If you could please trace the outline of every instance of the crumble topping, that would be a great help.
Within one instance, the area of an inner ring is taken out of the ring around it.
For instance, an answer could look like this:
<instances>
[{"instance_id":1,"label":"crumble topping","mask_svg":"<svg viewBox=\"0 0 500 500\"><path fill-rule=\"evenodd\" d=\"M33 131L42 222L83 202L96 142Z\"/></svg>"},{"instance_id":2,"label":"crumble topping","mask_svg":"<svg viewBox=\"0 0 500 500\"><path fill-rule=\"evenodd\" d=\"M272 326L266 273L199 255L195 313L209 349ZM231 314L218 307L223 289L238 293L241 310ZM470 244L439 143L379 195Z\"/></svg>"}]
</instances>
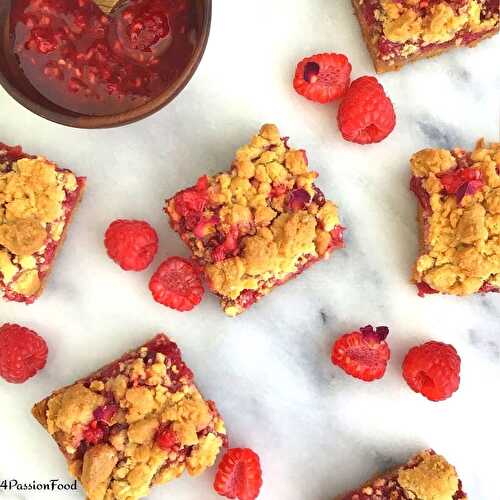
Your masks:
<instances>
[{"instance_id":1,"label":"crumble topping","mask_svg":"<svg viewBox=\"0 0 500 500\"><path fill-rule=\"evenodd\" d=\"M404 60L418 52L431 52L435 46L449 47L474 44L487 34L499 29L499 15L498 6L488 0L355 0L366 27L367 36L377 59L391 66L399 60Z\"/></svg>"},{"instance_id":2,"label":"crumble topping","mask_svg":"<svg viewBox=\"0 0 500 500\"><path fill-rule=\"evenodd\" d=\"M207 265L206 274L214 291L232 299L237 298L243 290L248 289L253 290L259 288L259 281L268 279L272 276L279 279L296 270L297 263L303 254L317 255L314 241L316 237L316 219L306 212L301 211L294 214L282 214L274 220L269 229L258 229L256 235L247 238L243 244L241 256L230 258L215 264Z\"/></svg>"},{"instance_id":3,"label":"crumble topping","mask_svg":"<svg viewBox=\"0 0 500 500\"><path fill-rule=\"evenodd\" d=\"M381 9L376 12L376 18L381 22L384 36L392 42L399 43L421 41L423 45L446 42L452 40L459 31L466 28L473 32L492 29L498 22L498 13L482 20L481 14L484 3L477 0L468 0L456 6L447 2L433 3L427 8L422 9L419 2L410 1L402 2L394 2L394 0L381 0L380 5Z\"/></svg>"},{"instance_id":4,"label":"crumble topping","mask_svg":"<svg viewBox=\"0 0 500 500\"><path fill-rule=\"evenodd\" d=\"M87 424L93 419L93 413L99 406L103 406L105 401L104 397L87 388L82 384L78 383L53 397L48 402L47 418L48 430L49 434L54 434L59 431L70 433L74 424Z\"/></svg>"},{"instance_id":5,"label":"crumble topping","mask_svg":"<svg viewBox=\"0 0 500 500\"><path fill-rule=\"evenodd\" d=\"M411 458L406 464L371 481L366 485L343 497L343 500L410 500L467 500L467 496L463 490L455 468L447 462L445 458L430 450L425 450Z\"/></svg>"},{"instance_id":6,"label":"crumble topping","mask_svg":"<svg viewBox=\"0 0 500 500\"><path fill-rule=\"evenodd\" d=\"M417 260L414 279L417 283L424 282L437 292L459 295L467 295L483 290L486 285L495 288L500 287L500 142L488 145L483 141L479 141L474 151L470 154L458 149L451 151L432 149L423 150L415 154L410 161L413 174L428 201L428 208L423 207L423 252ZM450 193L449 183L463 172L478 177L476 181L466 182Z\"/></svg>"},{"instance_id":7,"label":"crumble topping","mask_svg":"<svg viewBox=\"0 0 500 500\"><path fill-rule=\"evenodd\" d=\"M422 30L422 19L418 17L417 12L411 8L405 8L403 3L395 3L391 0L381 0L382 11L377 11L377 17L383 22L383 31L386 37L393 42L400 43L418 40L420 34Z\"/></svg>"},{"instance_id":8,"label":"crumble topping","mask_svg":"<svg viewBox=\"0 0 500 500\"><path fill-rule=\"evenodd\" d=\"M33 297L40 291L41 283L40 268L45 262L44 256L48 243L60 240L65 224L65 205L69 194L77 191L78 187L77 179L71 172L58 169L54 164L41 157L21 157L14 161L6 161L5 156L8 152L0 148L0 293L5 294L9 291L27 298Z\"/></svg>"},{"instance_id":9,"label":"crumble topping","mask_svg":"<svg viewBox=\"0 0 500 500\"><path fill-rule=\"evenodd\" d=\"M444 457L425 451L418 456L420 463L413 467L400 469L397 479L398 483L406 490L410 492L417 498L421 500L451 500L459 489L459 480L455 468L446 461Z\"/></svg>"},{"instance_id":10,"label":"crumble topping","mask_svg":"<svg viewBox=\"0 0 500 500\"><path fill-rule=\"evenodd\" d=\"M104 498L106 493L110 476L118 461L118 457L114 448L106 444L93 446L84 456L81 477L81 482L87 494L90 499L99 498Z\"/></svg>"},{"instance_id":11,"label":"crumble topping","mask_svg":"<svg viewBox=\"0 0 500 500\"><path fill-rule=\"evenodd\" d=\"M250 142L237 151L230 171L211 177L202 177L194 187L180 192L167 201L165 209L173 227L190 247L194 255L202 264L211 289L222 297L223 309L230 317L239 313L262 296L268 293L276 283L282 282L301 271L307 263L328 257L334 248L342 247L342 232L336 206L325 198L314 182L319 174L309 169L305 151L291 149L274 124L263 126Z\"/></svg>"},{"instance_id":12,"label":"crumble topping","mask_svg":"<svg viewBox=\"0 0 500 500\"><path fill-rule=\"evenodd\" d=\"M214 464L219 451L225 444L226 431L222 420L212 402L204 400L192 380L192 374L183 362L177 346L162 334L146 345L130 353L115 363L104 368L91 377L59 391L35 406L34 413L52 435L67 458L70 471L82 483L89 500L135 500L148 495L150 485L165 483L179 476L186 470L191 475L197 475ZM167 445L161 443L161 435L167 431L169 438Z\"/></svg>"},{"instance_id":13,"label":"crumble topping","mask_svg":"<svg viewBox=\"0 0 500 500\"><path fill-rule=\"evenodd\" d=\"M10 172L4 173L0 179L0 201L2 205L2 219L7 222L25 219L35 219L43 223L52 222L63 214L61 203L65 198L64 187L64 177L58 180L58 174L54 165L42 158L23 158L16 161ZM73 191L76 187L75 183L72 183Z\"/></svg>"}]
</instances>

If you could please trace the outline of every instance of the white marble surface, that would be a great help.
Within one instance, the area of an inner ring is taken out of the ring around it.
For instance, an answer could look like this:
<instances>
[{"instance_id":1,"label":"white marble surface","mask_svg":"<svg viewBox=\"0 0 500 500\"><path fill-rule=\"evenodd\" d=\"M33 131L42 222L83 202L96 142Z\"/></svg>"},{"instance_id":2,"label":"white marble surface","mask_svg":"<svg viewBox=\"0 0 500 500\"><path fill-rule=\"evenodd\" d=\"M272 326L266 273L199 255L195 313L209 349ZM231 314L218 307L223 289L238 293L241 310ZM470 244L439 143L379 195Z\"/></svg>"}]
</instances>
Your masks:
<instances>
[{"instance_id":1,"label":"white marble surface","mask_svg":"<svg viewBox=\"0 0 500 500\"><path fill-rule=\"evenodd\" d=\"M459 299L435 296L419 299L407 279L417 250L416 205L408 190L408 157L425 146L472 146L479 136L499 140L499 69L491 63L500 50L500 37L471 50L461 50L380 78L397 109L398 126L383 144L364 147L343 142L335 124L336 107L311 104L294 93L291 83L295 62L310 53L336 50L350 55L355 77L374 73L347 0L254 0L251 4L227 0L216 0L211 37L205 58L188 88L167 108L141 123L109 131L81 131L55 125L30 114L0 90L0 140L23 144L27 151L40 152L88 177L88 190L44 296L33 306L0 303L0 321L19 322L37 330L47 338L51 354L46 369L22 387L0 382L0 478L46 481L53 478L68 479L62 456L29 414L32 403L58 387L73 381L160 331L166 331L179 343L206 396L215 399L227 422L233 446L250 446L260 454L265 474L261 500L327 500L424 447L434 447L457 466L472 500L500 500L498 485L500 342L500 295ZM276 292L238 319L225 319L214 297L208 297L194 312L181 314L153 303L146 285L152 270L137 274L124 273L105 256L102 241L105 228L114 218L147 218L161 234L161 250L154 264L169 254L188 254L175 234L169 229L161 209L164 198L204 173L227 168L234 151L264 122L275 121L294 145L308 149L310 162L320 173L320 187L340 205L343 223L347 226L347 248ZM464 360L460 392L447 401L435 405L410 391L400 376L400 364L408 347L431 338L453 343ZM384 380L369 384L353 380L329 363L331 341L340 333L368 323L389 325L392 359ZM196 480L186 477L151 493L151 499L199 500L219 498L211 491L214 469ZM81 493L54 495L0 491L0 499L82 498Z\"/></svg>"}]
</instances>

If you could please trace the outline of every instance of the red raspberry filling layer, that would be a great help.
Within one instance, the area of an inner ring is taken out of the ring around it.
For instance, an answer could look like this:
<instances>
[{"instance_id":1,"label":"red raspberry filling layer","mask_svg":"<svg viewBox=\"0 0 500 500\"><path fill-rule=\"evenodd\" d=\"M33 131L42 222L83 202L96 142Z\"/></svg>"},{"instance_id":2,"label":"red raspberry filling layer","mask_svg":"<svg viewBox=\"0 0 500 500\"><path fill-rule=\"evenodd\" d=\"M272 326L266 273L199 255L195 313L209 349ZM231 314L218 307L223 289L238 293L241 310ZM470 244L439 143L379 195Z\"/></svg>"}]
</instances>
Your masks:
<instances>
[{"instance_id":1,"label":"red raspberry filling layer","mask_svg":"<svg viewBox=\"0 0 500 500\"><path fill-rule=\"evenodd\" d=\"M186 380L190 383L193 379L193 373L184 362L179 347L173 342L164 336L158 335L144 346L148 349L148 354L145 359L145 363L150 365L153 363L157 353L163 354L170 362L170 366L176 366L176 370L169 370L168 374L170 379L173 383L169 391L176 392L181 386L181 379ZM116 361L107 365L84 380L88 385L93 379L98 378L104 382L110 378L114 377L120 372L120 363L126 362L140 357L138 351L126 354ZM134 386L144 384L140 378L134 381Z\"/></svg>"}]
</instances>

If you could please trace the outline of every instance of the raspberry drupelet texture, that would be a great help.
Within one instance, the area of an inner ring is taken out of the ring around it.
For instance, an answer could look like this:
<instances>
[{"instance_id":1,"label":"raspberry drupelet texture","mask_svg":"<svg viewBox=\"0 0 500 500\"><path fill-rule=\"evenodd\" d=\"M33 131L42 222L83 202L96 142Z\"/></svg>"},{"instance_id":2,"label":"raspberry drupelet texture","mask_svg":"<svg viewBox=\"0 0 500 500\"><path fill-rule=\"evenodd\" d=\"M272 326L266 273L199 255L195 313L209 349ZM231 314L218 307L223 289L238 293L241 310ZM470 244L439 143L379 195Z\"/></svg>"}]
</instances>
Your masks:
<instances>
[{"instance_id":1,"label":"raspberry drupelet texture","mask_svg":"<svg viewBox=\"0 0 500 500\"><path fill-rule=\"evenodd\" d=\"M0 327L0 377L11 383L22 383L32 377L45 366L48 353L48 349L45 340L32 330L15 324L5 324Z\"/></svg>"},{"instance_id":2,"label":"raspberry drupelet texture","mask_svg":"<svg viewBox=\"0 0 500 500\"><path fill-rule=\"evenodd\" d=\"M339 107L337 117L338 126L345 140L361 144L378 143L387 137L394 129L396 122L396 117L392 103L385 93L383 88L376 78L368 76L363 76L353 81Z\"/></svg>"},{"instance_id":3,"label":"raspberry drupelet texture","mask_svg":"<svg viewBox=\"0 0 500 500\"><path fill-rule=\"evenodd\" d=\"M227 445L225 425L213 401L205 400L194 383L193 374L184 362L178 346L161 333L139 348L135 349L89 376L57 391L34 406L33 414L53 438L66 458L70 473L81 482L88 500L136 500L148 496L151 486L168 483L187 471L192 476L199 475L214 464L221 449Z\"/></svg>"},{"instance_id":4,"label":"raspberry drupelet texture","mask_svg":"<svg viewBox=\"0 0 500 500\"><path fill-rule=\"evenodd\" d=\"M318 174L309 168L307 155L304 150L292 149L288 144L288 139L281 137L276 125L264 125L248 144L239 149L229 171L214 176L202 176L194 186L179 192L166 201L165 211L172 227L188 246L204 274L210 289L220 297L223 310L229 316L240 314L278 286L293 278L318 261L327 259L335 250L343 247L343 231L335 204L327 199L315 183Z\"/></svg>"},{"instance_id":5,"label":"raspberry drupelet texture","mask_svg":"<svg viewBox=\"0 0 500 500\"><path fill-rule=\"evenodd\" d=\"M417 287L419 295L439 293L464 296L476 293L500 292L500 143L488 144L481 139L472 152L457 148L452 150L438 149L424 149L414 154L410 161L412 175L410 185L419 202L418 217L420 228L420 254L416 261L412 278Z\"/></svg>"},{"instance_id":6,"label":"raspberry drupelet texture","mask_svg":"<svg viewBox=\"0 0 500 500\"><path fill-rule=\"evenodd\" d=\"M197 268L191 261L178 257L170 257L162 263L153 275L149 283L149 287L155 301L178 311L188 311L192 309L201 302L204 293L204 289L201 281L200 274Z\"/></svg>"},{"instance_id":7,"label":"raspberry drupelet texture","mask_svg":"<svg viewBox=\"0 0 500 500\"><path fill-rule=\"evenodd\" d=\"M148 222L136 220L124 220L120 219L112 222L107 229L105 235L105 246L109 257L117 263L123 270L141 271L145 269L150 265L158 250L158 237L156 232Z\"/></svg>"},{"instance_id":8,"label":"raspberry drupelet texture","mask_svg":"<svg viewBox=\"0 0 500 500\"><path fill-rule=\"evenodd\" d=\"M449 398L454 392L458 390L460 383L460 371L461 361L457 352L453 346L440 342L434 341L430 341L422 345L411 348L404 359L402 368L404 377L411 389L416 392L421 394L431 401L440 401Z\"/></svg>"},{"instance_id":9,"label":"raspberry drupelet texture","mask_svg":"<svg viewBox=\"0 0 500 500\"><path fill-rule=\"evenodd\" d=\"M258 497L261 488L263 483L262 478L262 472L259 457L255 452L247 448L234 448L227 451L220 462L214 481L214 489L220 495L230 499L247 500L253 500Z\"/></svg>"},{"instance_id":10,"label":"raspberry drupelet texture","mask_svg":"<svg viewBox=\"0 0 500 500\"><path fill-rule=\"evenodd\" d=\"M296 68L295 76L293 82L294 89L301 95L312 101L320 103L327 103L337 99L344 95L349 85L352 67L345 55L333 53L323 53L308 57L299 62Z\"/></svg>"},{"instance_id":11,"label":"raspberry drupelet texture","mask_svg":"<svg viewBox=\"0 0 500 500\"><path fill-rule=\"evenodd\" d=\"M390 358L390 348L385 340L389 332L388 328L384 326L374 328L370 325L361 328L357 331L345 334L338 338L334 344L332 350L331 358L333 363L343 369L345 372L354 377L366 381L371 381L382 378L385 373L388 362Z\"/></svg>"},{"instance_id":12,"label":"raspberry drupelet texture","mask_svg":"<svg viewBox=\"0 0 500 500\"><path fill-rule=\"evenodd\" d=\"M432 450L424 450L413 457L406 463L374 478L359 488L346 494L338 496L335 500L447 500L467 500L467 494L463 491L462 484L456 470L443 456L439 455Z\"/></svg>"}]
</instances>

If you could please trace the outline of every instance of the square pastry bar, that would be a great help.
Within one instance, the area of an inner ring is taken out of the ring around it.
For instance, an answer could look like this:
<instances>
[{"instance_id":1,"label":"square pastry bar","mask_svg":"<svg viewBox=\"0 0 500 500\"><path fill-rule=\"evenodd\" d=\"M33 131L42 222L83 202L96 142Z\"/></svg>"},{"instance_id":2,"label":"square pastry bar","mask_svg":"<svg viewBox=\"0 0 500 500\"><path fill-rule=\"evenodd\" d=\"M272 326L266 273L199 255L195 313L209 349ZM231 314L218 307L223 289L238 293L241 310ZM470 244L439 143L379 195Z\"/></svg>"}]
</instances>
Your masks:
<instances>
[{"instance_id":1,"label":"square pastry bar","mask_svg":"<svg viewBox=\"0 0 500 500\"><path fill-rule=\"evenodd\" d=\"M500 291L500 143L490 144L480 140L473 152L468 152L462 149L447 150L441 149L426 149L414 154L410 161L412 173L411 188L419 200L420 253L415 266L413 277L420 295L436 293L459 295Z\"/></svg>"},{"instance_id":2,"label":"square pastry bar","mask_svg":"<svg viewBox=\"0 0 500 500\"><path fill-rule=\"evenodd\" d=\"M499 32L499 0L352 0L363 35L377 72L398 70L405 65L416 60L434 56L453 48L463 46L472 47L484 39L492 36Z\"/></svg>"},{"instance_id":3,"label":"square pastry bar","mask_svg":"<svg viewBox=\"0 0 500 500\"><path fill-rule=\"evenodd\" d=\"M264 125L248 144L239 149L229 171L213 176L202 176L194 186L179 192L167 201L165 209L173 229L179 234L203 269L210 288L220 297L222 308L227 315L234 316L244 311L274 288L294 277L316 262L328 258L332 251L343 246L343 232L334 203L327 200L315 183L318 174L309 169L305 151L291 148L286 137L282 139L276 125Z\"/></svg>"},{"instance_id":4,"label":"square pastry bar","mask_svg":"<svg viewBox=\"0 0 500 500\"><path fill-rule=\"evenodd\" d=\"M47 276L50 271L57 253L62 245L74 211L80 200L85 186L85 178L76 176L69 170L60 167L42 157L25 154L19 146L10 147L0 143L0 294L4 299L29 304L35 301L42 293Z\"/></svg>"},{"instance_id":5,"label":"square pastry bar","mask_svg":"<svg viewBox=\"0 0 500 500\"><path fill-rule=\"evenodd\" d=\"M159 334L140 348L130 352L86 378L59 390L34 406L33 414L54 439L67 461L70 473L80 481L89 500L136 500L147 495L151 486L166 483L179 476L186 470L193 477L213 465L220 450L226 443L226 433L223 422L213 402L204 400L193 381L193 374L183 361L178 346L164 335Z\"/></svg>"},{"instance_id":6,"label":"square pastry bar","mask_svg":"<svg viewBox=\"0 0 500 500\"><path fill-rule=\"evenodd\" d=\"M466 500L467 496L462 489L462 484L454 467L448 463L444 457L437 454L431 450L425 450L412 458L408 463L375 478L356 490L336 498L336 500Z\"/></svg>"}]
</instances>

